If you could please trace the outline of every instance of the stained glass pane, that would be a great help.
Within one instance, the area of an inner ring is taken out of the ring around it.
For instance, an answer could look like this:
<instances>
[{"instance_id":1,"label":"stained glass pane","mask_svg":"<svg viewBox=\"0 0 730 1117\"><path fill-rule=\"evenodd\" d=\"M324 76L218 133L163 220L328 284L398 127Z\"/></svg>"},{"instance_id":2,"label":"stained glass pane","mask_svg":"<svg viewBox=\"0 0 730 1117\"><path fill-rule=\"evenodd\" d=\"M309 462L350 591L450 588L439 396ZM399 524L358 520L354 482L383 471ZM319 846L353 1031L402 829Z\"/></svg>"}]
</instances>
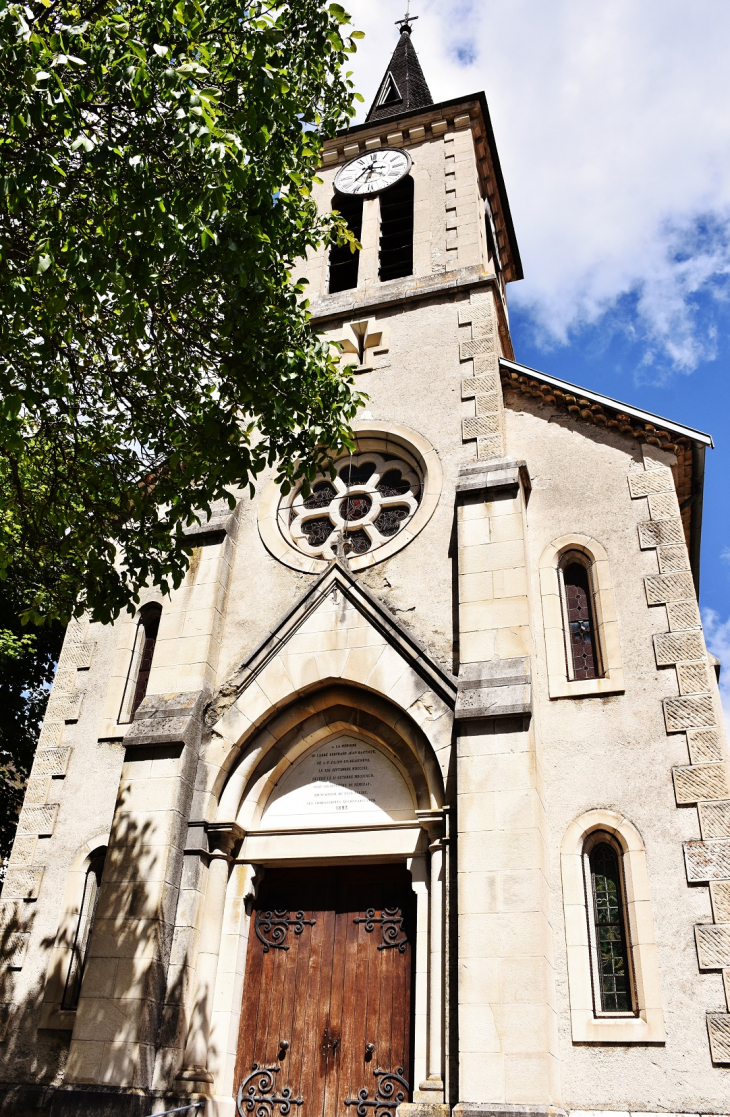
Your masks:
<instances>
[{"instance_id":1,"label":"stained glass pane","mask_svg":"<svg viewBox=\"0 0 730 1117\"><path fill-rule=\"evenodd\" d=\"M598 664L595 646L594 618L592 613L590 588L587 569L581 563L570 563L565 569L563 574L568 618L570 651L572 658L573 676L576 680L592 679L598 677Z\"/></svg>"},{"instance_id":2,"label":"stained glass pane","mask_svg":"<svg viewBox=\"0 0 730 1117\"><path fill-rule=\"evenodd\" d=\"M590 855L590 865L594 907L599 985L602 1012L628 1012L632 1010L628 965L628 959L618 858L616 851L605 842L595 846Z\"/></svg>"}]
</instances>

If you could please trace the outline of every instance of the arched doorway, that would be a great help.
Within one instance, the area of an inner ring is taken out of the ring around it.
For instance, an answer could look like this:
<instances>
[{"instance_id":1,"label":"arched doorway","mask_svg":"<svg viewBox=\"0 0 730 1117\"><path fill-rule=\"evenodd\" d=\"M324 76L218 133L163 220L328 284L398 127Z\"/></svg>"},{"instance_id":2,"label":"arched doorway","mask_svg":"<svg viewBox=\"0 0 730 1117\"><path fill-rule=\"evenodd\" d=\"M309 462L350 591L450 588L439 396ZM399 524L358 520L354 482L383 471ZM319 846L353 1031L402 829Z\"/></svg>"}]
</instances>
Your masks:
<instances>
[{"instance_id":1,"label":"arched doorway","mask_svg":"<svg viewBox=\"0 0 730 1117\"><path fill-rule=\"evenodd\" d=\"M228 1000L230 1012L215 1012L214 1040L232 1052L227 1086L246 1114L266 1100L276 1116L284 1103L300 1117L318 1117L374 1109L385 1114L416 1094L425 1078L441 1079L442 1052L443 783L432 746L421 730L381 698L336 684L297 700L249 740L220 795L220 812L236 821L244 835L231 876L222 938L231 944L236 923L242 988L236 1005L218 980L216 1000Z\"/></svg>"}]
</instances>

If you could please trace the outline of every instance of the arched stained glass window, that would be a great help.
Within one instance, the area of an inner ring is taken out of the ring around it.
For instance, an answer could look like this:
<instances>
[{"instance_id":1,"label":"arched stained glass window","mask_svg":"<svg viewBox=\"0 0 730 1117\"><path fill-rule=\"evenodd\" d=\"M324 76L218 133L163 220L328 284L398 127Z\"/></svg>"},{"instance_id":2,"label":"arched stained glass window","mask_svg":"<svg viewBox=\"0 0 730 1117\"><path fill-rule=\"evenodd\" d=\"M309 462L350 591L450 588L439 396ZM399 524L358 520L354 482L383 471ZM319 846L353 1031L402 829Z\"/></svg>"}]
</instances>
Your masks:
<instances>
[{"instance_id":1,"label":"arched stained glass window","mask_svg":"<svg viewBox=\"0 0 730 1117\"><path fill-rule=\"evenodd\" d=\"M627 939L619 856L614 846L605 841L599 841L592 849L588 857L592 897L595 962L594 970L597 981L597 1010L606 1013L627 1013L633 1010Z\"/></svg>"},{"instance_id":2,"label":"arched stained glass window","mask_svg":"<svg viewBox=\"0 0 730 1117\"><path fill-rule=\"evenodd\" d=\"M596 628L589 571L582 562L574 561L569 558L562 567L562 586L564 598L564 613L566 629L566 652L568 659L568 671L570 679L581 680L597 678L601 675L596 636Z\"/></svg>"},{"instance_id":3,"label":"arched stained glass window","mask_svg":"<svg viewBox=\"0 0 730 1117\"><path fill-rule=\"evenodd\" d=\"M98 898L106 850L100 850L89 862L84 883L84 889L79 912L61 1006L63 1010L75 1010L78 1004L81 986Z\"/></svg>"}]
</instances>

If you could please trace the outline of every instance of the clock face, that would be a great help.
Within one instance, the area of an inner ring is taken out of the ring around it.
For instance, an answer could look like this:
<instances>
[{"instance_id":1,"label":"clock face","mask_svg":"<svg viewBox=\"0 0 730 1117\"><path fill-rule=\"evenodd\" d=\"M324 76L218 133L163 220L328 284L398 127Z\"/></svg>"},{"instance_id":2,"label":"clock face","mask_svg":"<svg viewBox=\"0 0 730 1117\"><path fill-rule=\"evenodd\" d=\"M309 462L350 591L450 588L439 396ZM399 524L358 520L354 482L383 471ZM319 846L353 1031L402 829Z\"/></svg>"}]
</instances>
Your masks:
<instances>
[{"instance_id":1,"label":"clock face","mask_svg":"<svg viewBox=\"0 0 730 1117\"><path fill-rule=\"evenodd\" d=\"M399 149L383 148L356 157L343 166L335 178L335 187L341 193L355 195L373 195L393 185L408 173L412 164L409 154Z\"/></svg>"}]
</instances>

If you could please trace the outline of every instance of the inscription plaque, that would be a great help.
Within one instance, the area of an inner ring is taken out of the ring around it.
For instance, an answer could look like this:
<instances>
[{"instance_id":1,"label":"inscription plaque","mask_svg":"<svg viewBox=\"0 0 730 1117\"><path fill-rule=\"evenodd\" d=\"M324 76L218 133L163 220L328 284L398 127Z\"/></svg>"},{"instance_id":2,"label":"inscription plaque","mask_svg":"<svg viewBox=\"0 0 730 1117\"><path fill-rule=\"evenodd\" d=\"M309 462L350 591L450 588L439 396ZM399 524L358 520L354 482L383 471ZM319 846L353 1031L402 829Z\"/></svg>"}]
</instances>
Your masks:
<instances>
[{"instance_id":1,"label":"inscription plaque","mask_svg":"<svg viewBox=\"0 0 730 1117\"><path fill-rule=\"evenodd\" d=\"M394 763L370 743L350 736L342 736L317 748L300 759L283 775L272 794L261 822L262 829L275 829L319 826L358 825L415 819L413 797L402 775Z\"/></svg>"}]
</instances>

